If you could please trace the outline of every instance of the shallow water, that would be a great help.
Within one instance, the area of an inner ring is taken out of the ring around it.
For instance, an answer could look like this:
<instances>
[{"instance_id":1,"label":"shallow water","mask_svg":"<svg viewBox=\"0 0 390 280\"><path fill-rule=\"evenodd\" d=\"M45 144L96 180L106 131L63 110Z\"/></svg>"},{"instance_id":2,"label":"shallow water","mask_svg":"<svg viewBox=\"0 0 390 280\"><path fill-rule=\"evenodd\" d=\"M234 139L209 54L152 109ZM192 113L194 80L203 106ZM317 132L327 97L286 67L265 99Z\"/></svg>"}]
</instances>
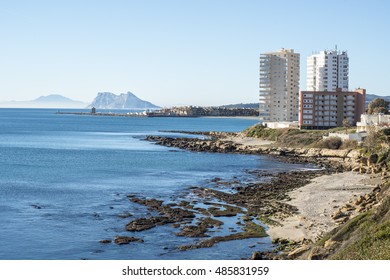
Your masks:
<instances>
[{"instance_id":1,"label":"shallow water","mask_svg":"<svg viewBox=\"0 0 390 280\"><path fill-rule=\"evenodd\" d=\"M256 120L220 118L144 118L102 117L55 114L56 110L40 109L0 109L0 237L0 259L211 259L236 259L249 256L251 251L268 249L272 246L267 238L225 242L218 244L211 248L182 252L175 250L176 246L194 243L197 239L174 236L177 230L168 225L154 228L145 232L129 233L124 230L126 223L133 219L147 215L146 207L129 202L127 195L134 194L143 197L175 201L191 194L188 189L192 186L206 185L212 178L218 177L228 181L234 177L250 180L250 175L245 170L257 169L282 171L302 168L302 166L282 163L266 157L229 154L196 153L161 147L142 140L145 135L174 135L159 130L213 131L240 131L256 123ZM143 238L145 242L119 246L115 244L100 244L99 239L112 239L117 235L125 235ZM124 219L116 215L126 212L133 213L132 217ZM225 219L226 225L235 224L237 217ZM226 227L222 232L227 234Z\"/></svg>"}]
</instances>

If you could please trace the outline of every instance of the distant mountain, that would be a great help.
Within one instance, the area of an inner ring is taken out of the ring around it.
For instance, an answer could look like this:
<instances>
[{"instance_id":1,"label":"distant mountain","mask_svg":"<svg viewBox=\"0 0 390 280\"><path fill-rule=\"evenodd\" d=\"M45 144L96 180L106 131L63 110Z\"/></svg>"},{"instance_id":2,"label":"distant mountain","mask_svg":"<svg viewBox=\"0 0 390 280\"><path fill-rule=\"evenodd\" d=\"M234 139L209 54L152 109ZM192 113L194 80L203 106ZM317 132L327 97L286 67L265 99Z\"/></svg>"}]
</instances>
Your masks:
<instances>
[{"instance_id":1,"label":"distant mountain","mask_svg":"<svg viewBox=\"0 0 390 280\"><path fill-rule=\"evenodd\" d=\"M238 104L232 104L219 106L219 107L232 108L236 108L241 109L245 108L258 109L259 107L259 103L240 103Z\"/></svg>"},{"instance_id":2,"label":"distant mountain","mask_svg":"<svg viewBox=\"0 0 390 280\"><path fill-rule=\"evenodd\" d=\"M381 96L373 94L366 94L366 105L376 98L380 98L390 102L390 96Z\"/></svg>"},{"instance_id":3,"label":"distant mountain","mask_svg":"<svg viewBox=\"0 0 390 280\"><path fill-rule=\"evenodd\" d=\"M34 100L28 101L15 101L1 102L0 107L15 108L85 108L86 103L80 101L76 101L68 98L61 95L55 94L46 96L42 96Z\"/></svg>"},{"instance_id":4,"label":"distant mountain","mask_svg":"<svg viewBox=\"0 0 390 280\"><path fill-rule=\"evenodd\" d=\"M100 92L90 105L87 107L90 108L94 107L97 109L135 109L133 110L140 109L159 109L160 107L153 104L147 101L142 100L130 92L124 93L118 95L108 92Z\"/></svg>"},{"instance_id":5,"label":"distant mountain","mask_svg":"<svg viewBox=\"0 0 390 280\"><path fill-rule=\"evenodd\" d=\"M56 103L54 102L63 103L69 103L78 102L68 98L61 95L56 94L52 94L52 95L45 96L41 96L33 101L34 102L51 103Z\"/></svg>"}]
</instances>

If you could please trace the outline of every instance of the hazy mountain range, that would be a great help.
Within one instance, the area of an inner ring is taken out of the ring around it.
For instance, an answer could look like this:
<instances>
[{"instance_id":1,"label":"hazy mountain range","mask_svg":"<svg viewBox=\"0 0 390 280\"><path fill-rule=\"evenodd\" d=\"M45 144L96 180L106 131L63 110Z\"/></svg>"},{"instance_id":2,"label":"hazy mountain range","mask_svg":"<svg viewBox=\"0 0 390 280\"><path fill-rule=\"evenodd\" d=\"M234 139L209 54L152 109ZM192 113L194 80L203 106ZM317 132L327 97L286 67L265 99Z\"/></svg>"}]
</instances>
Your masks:
<instances>
[{"instance_id":1,"label":"hazy mountain range","mask_svg":"<svg viewBox=\"0 0 390 280\"><path fill-rule=\"evenodd\" d=\"M26 101L12 101L0 102L0 107L13 108L85 108L87 105L87 103L70 99L61 95L55 94L46 96L42 96L34 100Z\"/></svg>"}]
</instances>

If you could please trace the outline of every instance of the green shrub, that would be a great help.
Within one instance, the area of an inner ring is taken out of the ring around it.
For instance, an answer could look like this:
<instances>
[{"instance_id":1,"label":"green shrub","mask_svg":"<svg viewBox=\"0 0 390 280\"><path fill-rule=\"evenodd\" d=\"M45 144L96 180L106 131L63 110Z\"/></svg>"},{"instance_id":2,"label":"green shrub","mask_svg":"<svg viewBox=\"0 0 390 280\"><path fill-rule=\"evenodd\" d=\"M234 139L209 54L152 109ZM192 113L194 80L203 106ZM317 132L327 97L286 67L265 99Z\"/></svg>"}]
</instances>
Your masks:
<instances>
[{"instance_id":1,"label":"green shrub","mask_svg":"<svg viewBox=\"0 0 390 280\"><path fill-rule=\"evenodd\" d=\"M387 136L389 136L390 134L390 128L384 128L386 129L382 129L382 133Z\"/></svg>"},{"instance_id":2,"label":"green shrub","mask_svg":"<svg viewBox=\"0 0 390 280\"><path fill-rule=\"evenodd\" d=\"M255 125L243 131L244 135L248 137L253 137L271 141L275 141L278 145L282 146L297 147L306 147L313 144L321 139L325 132L326 131L310 130L302 130L290 128L286 128L278 129L267 128L261 125Z\"/></svg>"},{"instance_id":3,"label":"green shrub","mask_svg":"<svg viewBox=\"0 0 390 280\"><path fill-rule=\"evenodd\" d=\"M346 140L345 142L344 140L340 148L341 149L346 149L351 150L349 149L354 149L358 148L358 142L355 140Z\"/></svg>"},{"instance_id":4,"label":"green shrub","mask_svg":"<svg viewBox=\"0 0 390 280\"><path fill-rule=\"evenodd\" d=\"M342 146L343 142L342 142L341 138L337 137L328 137L328 138L320 140L320 141L316 143L313 147L317 148L334 149L338 149Z\"/></svg>"}]
</instances>

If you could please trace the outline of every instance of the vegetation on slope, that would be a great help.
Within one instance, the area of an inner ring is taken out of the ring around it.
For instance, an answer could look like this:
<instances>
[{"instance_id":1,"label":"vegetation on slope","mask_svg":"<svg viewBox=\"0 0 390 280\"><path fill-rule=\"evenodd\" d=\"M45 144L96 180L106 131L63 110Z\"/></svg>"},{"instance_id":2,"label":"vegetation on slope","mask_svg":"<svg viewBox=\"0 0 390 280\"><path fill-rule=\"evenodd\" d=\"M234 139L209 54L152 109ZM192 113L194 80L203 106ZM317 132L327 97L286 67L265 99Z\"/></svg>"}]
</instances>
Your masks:
<instances>
[{"instance_id":1,"label":"vegetation on slope","mask_svg":"<svg viewBox=\"0 0 390 280\"><path fill-rule=\"evenodd\" d=\"M390 259L390 199L388 184L382 185L382 200L379 206L357 216L330 232L321 240L315 244L313 250L320 248L329 247L325 244L336 244L323 253L323 258L334 259L363 260L372 259Z\"/></svg>"},{"instance_id":2,"label":"vegetation on slope","mask_svg":"<svg viewBox=\"0 0 390 280\"><path fill-rule=\"evenodd\" d=\"M278 145L282 146L305 147L321 140L324 134L325 136L324 131L314 130L309 131L289 128L277 129L267 128L259 124L254 126L250 127L242 132L248 137L253 137L271 141L275 141Z\"/></svg>"},{"instance_id":3,"label":"vegetation on slope","mask_svg":"<svg viewBox=\"0 0 390 280\"><path fill-rule=\"evenodd\" d=\"M362 153L373 166L382 171L382 183L379 185L381 190L376 199L378 203L377 207L370 210L357 216L335 230L328 238L337 242L341 242L341 246L333 253L328 257L332 259L390 259L390 177L387 175L390 170L390 129L383 129L379 131L370 131L368 136L363 144Z\"/></svg>"},{"instance_id":4,"label":"vegetation on slope","mask_svg":"<svg viewBox=\"0 0 390 280\"><path fill-rule=\"evenodd\" d=\"M260 124L257 124L243 131L244 135L248 137L253 137L271 141L275 141L276 145L285 147L308 148L316 148L339 149L352 149L357 147L356 141L343 141L339 138L333 137L326 139L322 138L330 133L328 132L345 132L346 128L338 128L327 130L308 130L289 128L276 129L268 128ZM356 131L353 129L346 130L350 133Z\"/></svg>"},{"instance_id":5,"label":"vegetation on slope","mask_svg":"<svg viewBox=\"0 0 390 280\"><path fill-rule=\"evenodd\" d=\"M300 257L305 258L350 259L390 259L390 142L390 128L386 128L379 131L369 131L368 136L362 145L358 146L356 142L347 141L343 142L338 138L333 138L323 139L329 132L344 131L348 128L341 128L330 130L302 130L286 128L284 129L273 129L267 128L261 125L255 125L245 130L244 135L250 137L254 137L272 141L278 146L341 149L358 149L361 151L362 161L371 167L373 172L382 172L382 182L379 189L381 189L376 198L377 203L376 206L356 216L327 234L323 239L312 245L307 253Z\"/></svg>"}]
</instances>

